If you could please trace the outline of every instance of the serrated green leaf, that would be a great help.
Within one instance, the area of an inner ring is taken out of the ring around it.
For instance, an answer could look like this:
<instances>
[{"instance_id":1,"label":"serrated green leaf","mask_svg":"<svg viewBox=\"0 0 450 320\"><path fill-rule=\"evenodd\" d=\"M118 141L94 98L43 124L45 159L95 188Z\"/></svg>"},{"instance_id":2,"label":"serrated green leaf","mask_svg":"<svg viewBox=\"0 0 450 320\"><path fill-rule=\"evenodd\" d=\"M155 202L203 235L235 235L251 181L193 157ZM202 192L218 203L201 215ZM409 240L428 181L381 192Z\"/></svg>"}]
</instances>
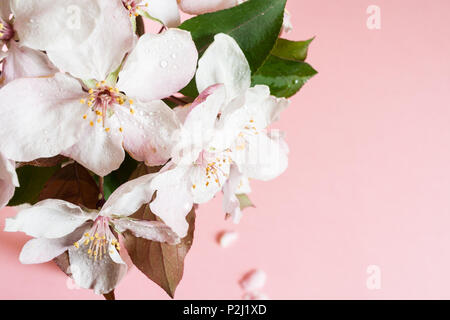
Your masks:
<instances>
[{"instance_id":1,"label":"serrated green leaf","mask_svg":"<svg viewBox=\"0 0 450 320\"><path fill-rule=\"evenodd\" d=\"M302 62L306 60L310 43L312 42L314 38L304 41L293 41L285 39L279 38L276 44L271 53L274 56L278 57L282 59L295 61Z\"/></svg>"},{"instance_id":2,"label":"serrated green leaf","mask_svg":"<svg viewBox=\"0 0 450 320\"><path fill-rule=\"evenodd\" d=\"M309 45L314 38L304 41L292 41L279 38L270 55L264 63L252 77L252 85L265 85L269 86L272 95L279 97L283 97L287 98L292 96L298 92L308 80L318 73L317 71L304 61L307 57Z\"/></svg>"},{"instance_id":3,"label":"serrated green leaf","mask_svg":"<svg viewBox=\"0 0 450 320\"><path fill-rule=\"evenodd\" d=\"M213 41L216 34L220 33L224 33L229 35L235 39L244 53L250 65L252 72L256 72L264 62L274 46L279 35L283 20L286 0L250 0L240 5L232 8L198 16L188 20L183 23L180 28L191 32L194 41L201 56ZM192 81L181 93L193 97L197 96L198 92L195 85L195 81Z\"/></svg>"},{"instance_id":4,"label":"serrated green leaf","mask_svg":"<svg viewBox=\"0 0 450 320\"><path fill-rule=\"evenodd\" d=\"M20 187L16 188L14 196L7 205L10 206L15 206L27 203L33 204L37 202L39 197L39 194L48 180L60 167L60 165L49 167L39 167L28 165L16 169L17 173L19 179Z\"/></svg>"}]
</instances>

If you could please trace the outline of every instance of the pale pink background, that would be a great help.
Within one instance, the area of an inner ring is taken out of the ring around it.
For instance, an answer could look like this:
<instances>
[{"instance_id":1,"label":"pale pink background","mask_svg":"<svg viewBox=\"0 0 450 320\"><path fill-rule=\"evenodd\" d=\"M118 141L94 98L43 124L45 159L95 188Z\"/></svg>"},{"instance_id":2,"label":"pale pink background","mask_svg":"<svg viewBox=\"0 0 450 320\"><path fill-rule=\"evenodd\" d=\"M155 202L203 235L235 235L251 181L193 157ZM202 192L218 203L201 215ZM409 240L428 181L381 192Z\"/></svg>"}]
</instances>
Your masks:
<instances>
[{"instance_id":1,"label":"pale pink background","mask_svg":"<svg viewBox=\"0 0 450 320\"><path fill-rule=\"evenodd\" d=\"M178 299L240 299L243 293L237 283L242 274L255 267L263 268L269 276L265 291L273 299L336 298L450 298L450 27L450 2L446 0L338 0L289 0L288 7L292 14L295 30L287 36L295 40L318 36L312 45L309 60L320 73L295 98L277 126L287 132L291 150L290 167L283 176L270 183L253 183L254 192L250 195L258 207L247 211L239 227L223 221L220 198L199 210L194 245L186 261L185 276L177 292ZM65 276L51 263L33 266L20 265L17 258L27 236L0 232L0 298L16 299L20 298L103 299L88 291L68 289ZM117 299L166 299L167 295L136 269L132 269L129 275L116 290ZM222 250L215 242L216 233L225 229L237 230L241 237L234 247ZM380 5L382 12L382 27L378 32L366 28L366 9L370 4ZM373 264L381 266L382 288L373 292L366 288L366 267ZM0 221L1 228L10 211L5 210Z\"/></svg>"}]
</instances>

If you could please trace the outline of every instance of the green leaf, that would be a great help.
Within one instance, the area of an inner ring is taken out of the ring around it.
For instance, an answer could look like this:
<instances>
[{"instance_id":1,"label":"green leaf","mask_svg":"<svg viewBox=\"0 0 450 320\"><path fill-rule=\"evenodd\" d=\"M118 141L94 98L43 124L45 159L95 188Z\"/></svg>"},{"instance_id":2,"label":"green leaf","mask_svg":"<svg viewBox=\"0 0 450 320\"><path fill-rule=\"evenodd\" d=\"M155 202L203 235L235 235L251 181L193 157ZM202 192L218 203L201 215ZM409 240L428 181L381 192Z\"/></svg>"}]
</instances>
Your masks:
<instances>
[{"instance_id":1,"label":"green leaf","mask_svg":"<svg viewBox=\"0 0 450 320\"><path fill-rule=\"evenodd\" d=\"M59 165L50 167L38 167L30 165L26 165L17 169L17 174L19 179L20 187L16 188L14 196L7 205L10 206L15 206L27 203L33 204L37 202L39 197L39 194L47 181L60 167Z\"/></svg>"},{"instance_id":2,"label":"green leaf","mask_svg":"<svg viewBox=\"0 0 450 320\"><path fill-rule=\"evenodd\" d=\"M278 97L284 97L289 98L298 92L308 80L318 73L317 71L311 67L308 63L285 60L275 56L270 56L263 66L259 69L257 73L252 76L252 85L266 85L270 87L271 94Z\"/></svg>"},{"instance_id":3,"label":"green leaf","mask_svg":"<svg viewBox=\"0 0 450 320\"><path fill-rule=\"evenodd\" d=\"M282 59L295 61L302 62L306 60L310 43L314 40L314 38L304 41L292 41L280 38L279 37L276 44L271 53L274 56L278 57Z\"/></svg>"},{"instance_id":4,"label":"green leaf","mask_svg":"<svg viewBox=\"0 0 450 320\"><path fill-rule=\"evenodd\" d=\"M99 187L87 169L76 163L72 163L59 169L55 173L46 183L39 195L39 201L47 199L59 199L67 201L80 206L83 206L90 209L97 209L97 205L99 198Z\"/></svg>"},{"instance_id":5,"label":"green leaf","mask_svg":"<svg viewBox=\"0 0 450 320\"><path fill-rule=\"evenodd\" d=\"M249 195L243 194L237 194L236 197L238 198L240 205L240 209L243 210L249 207L253 207L254 209L255 205L252 202L248 196Z\"/></svg>"},{"instance_id":6,"label":"green leaf","mask_svg":"<svg viewBox=\"0 0 450 320\"><path fill-rule=\"evenodd\" d=\"M228 9L195 17L184 22L179 28L190 31L201 56L213 41L216 34L220 33L224 33L229 35L235 39L244 53L250 65L252 72L256 72L264 62L274 46L281 30L286 2L286 0L249 0L241 5ZM197 96L198 92L195 85L195 81L191 81L191 83L182 91L185 95L193 97Z\"/></svg>"},{"instance_id":7,"label":"green leaf","mask_svg":"<svg viewBox=\"0 0 450 320\"><path fill-rule=\"evenodd\" d=\"M313 39L305 41L298 41L296 42L283 39L278 39L276 45L267 59L264 63L252 77L252 86L257 85L266 85L270 87L271 94L278 97L291 97L299 91L307 81L317 74L317 71L304 61L307 55L309 45Z\"/></svg>"},{"instance_id":8,"label":"green leaf","mask_svg":"<svg viewBox=\"0 0 450 320\"><path fill-rule=\"evenodd\" d=\"M115 171L104 177L104 188L105 200L121 185L129 180L130 176L136 168L138 164L138 162L132 158L127 154L124 161L121 165L119 169Z\"/></svg>"},{"instance_id":9,"label":"green leaf","mask_svg":"<svg viewBox=\"0 0 450 320\"><path fill-rule=\"evenodd\" d=\"M186 218L189 224L188 234L178 245L171 245L164 243L152 241L134 236L131 232L127 231L123 233L125 240L125 246L130 257L134 265L150 279L163 289L170 297L174 298L176 289L183 276L184 270L184 260L192 245L195 226L195 211L193 208ZM153 221L159 220L150 210L149 205L145 205L131 217L131 218Z\"/></svg>"}]
</instances>

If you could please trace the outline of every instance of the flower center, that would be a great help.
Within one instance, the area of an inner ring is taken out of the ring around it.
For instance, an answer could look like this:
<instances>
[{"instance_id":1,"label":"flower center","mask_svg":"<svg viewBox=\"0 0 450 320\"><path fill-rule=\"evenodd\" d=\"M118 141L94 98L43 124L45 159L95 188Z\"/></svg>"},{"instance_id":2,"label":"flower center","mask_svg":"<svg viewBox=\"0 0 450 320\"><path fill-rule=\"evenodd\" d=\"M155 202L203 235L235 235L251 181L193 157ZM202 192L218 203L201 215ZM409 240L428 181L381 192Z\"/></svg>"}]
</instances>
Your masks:
<instances>
[{"instance_id":1,"label":"flower center","mask_svg":"<svg viewBox=\"0 0 450 320\"><path fill-rule=\"evenodd\" d=\"M223 152L217 153L213 153L205 151L201 152L198 159L196 160L195 165L202 167L205 170L206 180L205 184L207 188L211 183L217 183L220 187L224 181L228 179L228 173L222 169L224 167L232 162L230 155L231 150L226 150ZM195 189L197 185L192 185L192 188Z\"/></svg>"},{"instance_id":2,"label":"flower center","mask_svg":"<svg viewBox=\"0 0 450 320\"><path fill-rule=\"evenodd\" d=\"M78 241L74 243L74 248L80 249L80 246L84 246L87 250L89 257L94 259L95 261L100 260L107 254L107 250L109 250L109 253L113 253L113 249L109 249L110 246L114 246L119 252L121 246L112 232L109 225L109 218L103 216L99 216L95 221L91 229L83 235L83 237Z\"/></svg>"},{"instance_id":3,"label":"flower center","mask_svg":"<svg viewBox=\"0 0 450 320\"><path fill-rule=\"evenodd\" d=\"M14 30L11 24L7 22L0 18L0 40L5 41L7 41L13 38L14 36Z\"/></svg>"},{"instance_id":4,"label":"flower center","mask_svg":"<svg viewBox=\"0 0 450 320\"><path fill-rule=\"evenodd\" d=\"M145 5L139 5L143 2L142 1L130 0L122 0L123 4L125 7L129 12L130 17L139 15L139 12L137 11L141 10L142 6L148 7L148 3L143 4Z\"/></svg>"},{"instance_id":5,"label":"flower center","mask_svg":"<svg viewBox=\"0 0 450 320\"><path fill-rule=\"evenodd\" d=\"M134 102L132 99L129 99L116 88L108 86L105 81L97 83L95 89L90 88L88 97L80 100L80 104L87 104L90 112L83 115L83 119L88 120L93 127L96 124L102 124L107 133L111 128L105 126L106 119L114 114L114 106L118 105L129 109L129 113L133 114L136 112L132 106ZM122 132L124 128L120 127L119 130Z\"/></svg>"}]
</instances>

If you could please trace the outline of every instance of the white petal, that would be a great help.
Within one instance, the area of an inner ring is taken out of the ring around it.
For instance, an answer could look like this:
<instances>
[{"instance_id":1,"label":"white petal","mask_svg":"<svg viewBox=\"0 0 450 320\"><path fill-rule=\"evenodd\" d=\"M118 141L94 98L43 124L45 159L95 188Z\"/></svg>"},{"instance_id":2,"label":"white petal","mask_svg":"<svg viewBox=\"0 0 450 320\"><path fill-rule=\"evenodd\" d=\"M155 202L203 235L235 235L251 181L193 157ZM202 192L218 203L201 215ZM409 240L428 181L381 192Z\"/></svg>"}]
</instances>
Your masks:
<instances>
[{"instance_id":1,"label":"white petal","mask_svg":"<svg viewBox=\"0 0 450 320\"><path fill-rule=\"evenodd\" d=\"M122 108L117 108L116 113L120 120L121 125L123 129L124 143L124 148L131 154L133 158L139 161L145 161L147 165L152 166L163 165L171 158L172 134L180 127L180 123L176 116L175 112L171 109L161 100L157 100L146 103L136 102L134 108L135 112L132 115L129 110Z\"/></svg>"},{"instance_id":2,"label":"white petal","mask_svg":"<svg viewBox=\"0 0 450 320\"><path fill-rule=\"evenodd\" d=\"M83 94L80 84L71 77L61 74L57 74L53 78L22 78L9 83L0 90L0 145L0 149L8 159L27 162L42 157L52 157L58 155L63 150L73 145L80 138L80 127L83 121L82 117L86 107L81 105L79 101Z\"/></svg>"},{"instance_id":3,"label":"white petal","mask_svg":"<svg viewBox=\"0 0 450 320\"><path fill-rule=\"evenodd\" d=\"M215 88L214 92L206 97L203 102L196 105L192 103L191 110L185 120L182 128L173 139L177 143L173 145L172 154L172 160L176 163L190 164L197 160L200 152L210 146L210 143L215 134L215 126L217 117L222 106L225 101L225 90L223 86Z\"/></svg>"},{"instance_id":4,"label":"white petal","mask_svg":"<svg viewBox=\"0 0 450 320\"><path fill-rule=\"evenodd\" d=\"M220 236L219 243L222 248L227 248L231 246L238 238L238 233L234 231L231 231L227 232L223 232Z\"/></svg>"},{"instance_id":5,"label":"white petal","mask_svg":"<svg viewBox=\"0 0 450 320\"><path fill-rule=\"evenodd\" d=\"M117 285L126 273L128 268L121 258L119 254L113 246L109 246L108 251L101 260L99 259L95 260L89 257L87 251L82 248L77 249L73 247L69 248L70 271L75 282L80 287L93 290L97 294L105 294L111 292Z\"/></svg>"},{"instance_id":6,"label":"white petal","mask_svg":"<svg viewBox=\"0 0 450 320\"><path fill-rule=\"evenodd\" d=\"M178 7L177 0L152 0L148 2L147 7L143 7L144 10L148 12L150 16L159 20L164 23L167 27L177 27L180 23L180 16Z\"/></svg>"},{"instance_id":7,"label":"white petal","mask_svg":"<svg viewBox=\"0 0 450 320\"><path fill-rule=\"evenodd\" d=\"M57 70L50 62L45 54L39 51L22 46L19 46L15 41L11 41L9 46L7 58L3 61L3 69L2 78L4 78L4 85L18 78L31 77L42 77L54 75L57 71Z\"/></svg>"},{"instance_id":8,"label":"white petal","mask_svg":"<svg viewBox=\"0 0 450 320\"><path fill-rule=\"evenodd\" d=\"M225 34L218 34L214 37L214 41L209 47L199 61L199 64L196 76L197 87L200 92L204 90L208 87L215 84L224 84L227 90L228 101L245 92L251 85L251 71L247 59L237 43L233 38Z\"/></svg>"},{"instance_id":9,"label":"white petal","mask_svg":"<svg viewBox=\"0 0 450 320\"><path fill-rule=\"evenodd\" d=\"M237 190L240 184L241 180L243 176L234 164L231 168L229 178L226 182L223 187L223 209L226 214L230 214L234 223L239 223L242 215L240 207L240 203L236 195L237 194Z\"/></svg>"},{"instance_id":10,"label":"white petal","mask_svg":"<svg viewBox=\"0 0 450 320\"><path fill-rule=\"evenodd\" d=\"M0 153L0 209L7 205L9 201L13 196L15 191L15 187L19 187L19 183L15 168L15 163L7 159Z\"/></svg>"},{"instance_id":11,"label":"white petal","mask_svg":"<svg viewBox=\"0 0 450 320\"><path fill-rule=\"evenodd\" d=\"M37 238L45 238L52 239L62 237L72 232L83 224L88 220L92 220L96 215L96 213L89 213L85 212L79 207L63 200L49 199L40 202L32 206L24 206L16 207L18 213L14 218L6 219L4 232L23 232L30 236Z\"/></svg>"},{"instance_id":12,"label":"white petal","mask_svg":"<svg viewBox=\"0 0 450 320\"><path fill-rule=\"evenodd\" d=\"M125 219L116 219L113 221L114 225L119 232L123 232L127 230L131 231L136 237L140 237L148 240L168 243L169 244L174 245L180 242L180 238L166 225L158 221L151 221L137 220Z\"/></svg>"},{"instance_id":13,"label":"white petal","mask_svg":"<svg viewBox=\"0 0 450 320\"><path fill-rule=\"evenodd\" d=\"M44 0L11 0L12 8L16 18L15 28L23 44L35 49L46 51L50 59L57 67L81 79L92 79L103 80L111 72L118 68L127 52L131 50L134 39L130 20L126 10L120 0L68 0L64 1Z\"/></svg>"},{"instance_id":14,"label":"white petal","mask_svg":"<svg viewBox=\"0 0 450 320\"><path fill-rule=\"evenodd\" d=\"M291 32L293 30L293 26L291 21L291 17L290 13L286 10L285 9L283 24L283 31L287 33Z\"/></svg>"},{"instance_id":15,"label":"white petal","mask_svg":"<svg viewBox=\"0 0 450 320\"><path fill-rule=\"evenodd\" d=\"M258 130L264 129L279 119L281 112L289 106L289 101L284 98L277 98L270 95L270 89L266 86L262 85L258 85L247 90L245 94L245 108L247 113L248 121L252 121L251 127L252 125Z\"/></svg>"},{"instance_id":16,"label":"white petal","mask_svg":"<svg viewBox=\"0 0 450 320\"><path fill-rule=\"evenodd\" d=\"M186 237L189 226L185 218L192 208L193 202L192 196L188 188L189 182L187 175L186 168L176 167L174 169L163 172L154 177L152 184L152 188L158 192L155 199L150 205L151 211L163 220L163 222L171 228L181 238Z\"/></svg>"},{"instance_id":17,"label":"white petal","mask_svg":"<svg viewBox=\"0 0 450 320\"><path fill-rule=\"evenodd\" d=\"M249 273L244 276L240 283L242 287L245 291L252 292L260 289L263 288L266 282L267 276L265 272L261 270L258 269L253 271Z\"/></svg>"},{"instance_id":18,"label":"white petal","mask_svg":"<svg viewBox=\"0 0 450 320\"><path fill-rule=\"evenodd\" d=\"M272 134L268 135L263 132L257 135L249 135L245 137L245 141L233 150L232 158L236 162L241 172L246 176L253 179L267 181L275 178L282 174L287 169L288 163L288 153L289 151L283 138L274 131Z\"/></svg>"},{"instance_id":19,"label":"white petal","mask_svg":"<svg viewBox=\"0 0 450 320\"><path fill-rule=\"evenodd\" d=\"M189 32L177 29L170 29L160 34L146 34L141 37L133 51L129 55L119 75L119 80L117 87L128 95L142 101L148 101L162 99L175 93L186 86L194 76L197 62L198 54L195 45Z\"/></svg>"},{"instance_id":20,"label":"white petal","mask_svg":"<svg viewBox=\"0 0 450 320\"><path fill-rule=\"evenodd\" d=\"M182 11L193 15L197 15L205 13L212 12L229 8L237 5L239 0L179 0L179 4Z\"/></svg>"},{"instance_id":21,"label":"white petal","mask_svg":"<svg viewBox=\"0 0 450 320\"><path fill-rule=\"evenodd\" d=\"M119 130L119 123L115 114L111 117L106 119L105 126L88 117L79 127L81 138L78 142L71 147L60 153L75 160L99 176L106 176L111 172L119 168L125 157L125 153L122 145L123 141L123 137ZM92 120L93 125L89 124Z\"/></svg>"},{"instance_id":22,"label":"white petal","mask_svg":"<svg viewBox=\"0 0 450 320\"><path fill-rule=\"evenodd\" d=\"M222 188L226 181L229 174L230 166L229 162L223 162L221 158L218 158L217 162L222 163L221 167L217 168L218 172L215 174L209 174L205 172L205 167L201 166L194 166L190 169L189 174L191 178L192 192L194 203L200 204L205 203L211 200ZM210 161L217 161L215 159Z\"/></svg>"},{"instance_id":23,"label":"white petal","mask_svg":"<svg viewBox=\"0 0 450 320\"><path fill-rule=\"evenodd\" d=\"M75 244L74 243L80 239L84 231L85 231L89 228L90 224L84 224L73 232L65 236L60 238L52 239L41 238L33 239L27 242L22 249L19 259L22 264L35 264L44 263L50 261L56 257L62 254Z\"/></svg>"},{"instance_id":24,"label":"white petal","mask_svg":"<svg viewBox=\"0 0 450 320\"><path fill-rule=\"evenodd\" d=\"M121 216L129 216L136 212L142 205L151 201L154 191L151 186L151 182L155 175L153 174L148 174L132 180L122 185L113 192L104 205L101 211L101 215L106 216L116 215Z\"/></svg>"}]
</instances>

